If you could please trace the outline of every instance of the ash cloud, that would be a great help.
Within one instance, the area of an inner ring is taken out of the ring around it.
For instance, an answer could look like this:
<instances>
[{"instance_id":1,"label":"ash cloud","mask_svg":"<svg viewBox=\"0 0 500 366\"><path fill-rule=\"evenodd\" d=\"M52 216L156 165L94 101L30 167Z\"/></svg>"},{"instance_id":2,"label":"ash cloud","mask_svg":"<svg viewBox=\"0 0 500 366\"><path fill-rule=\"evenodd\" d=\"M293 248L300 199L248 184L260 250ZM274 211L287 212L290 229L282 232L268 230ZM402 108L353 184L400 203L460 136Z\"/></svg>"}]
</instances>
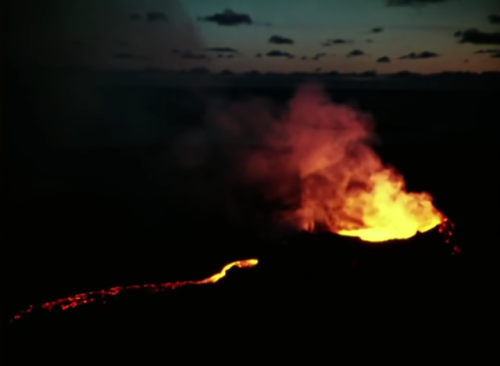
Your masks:
<instances>
[{"instance_id":1,"label":"ash cloud","mask_svg":"<svg viewBox=\"0 0 500 366\"><path fill-rule=\"evenodd\" d=\"M220 101L211 104L206 115L206 125L210 135L217 136L220 145L229 146L224 154L235 158L231 174L233 182L242 187L254 187L245 190L256 189L260 198L265 202L280 202L283 211L274 219L283 224L299 225L295 220L307 219L317 222L329 221L336 215L342 214L344 201L360 187L361 182L369 182L368 177L383 168L382 163L368 145L376 139L373 133L373 122L370 116L347 106L333 104L318 84L303 85L286 106L277 105L267 100L257 98L235 103ZM327 199L335 201L338 206L329 210L322 206ZM240 210L240 218L245 217Z\"/></svg>"},{"instance_id":2,"label":"ash cloud","mask_svg":"<svg viewBox=\"0 0 500 366\"><path fill-rule=\"evenodd\" d=\"M45 137L52 145L65 149L94 149L104 146L130 146L157 143L159 139L158 126L161 117L157 108L147 97L128 88L120 88L121 76L110 77L109 69L134 67L141 68L182 69L192 66L193 61L172 53L172 49L191 49L193 55L200 55L206 47L195 22L184 9L180 1L164 0L160 9L170 20L162 24L162 31L149 26L141 27L141 32L136 32L135 24L123 18L123 0L107 0L104 5L102 0L74 0L70 2L55 0L40 1L36 0L9 3L9 18L6 41L10 44L6 59L13 81L23 93L12 93L13 100L19 99L33 115L21 118L13 114L12 121L19 126L19 133L13 135L13 141L31 151L22 129L35 115L41 130L45 131ZM74 23L75 19L86 27L90 35L103 35L103 40L85 39L92 51L82 47L74 52L64 52L61 45L79 29ZM140 49L131 45L124 49L113 50L115 46L106 32L111 26L110 19L119 19L112 30L125 37L131 32L140 42ZM35 75L42 67L48 78L28 78L23 76L32 70ZM195 61L202 66L209 59L201 58ZM25 127L26 132L35 127ZM34 11L26 12L27 7Z\"/></svg>"}]
</instances>

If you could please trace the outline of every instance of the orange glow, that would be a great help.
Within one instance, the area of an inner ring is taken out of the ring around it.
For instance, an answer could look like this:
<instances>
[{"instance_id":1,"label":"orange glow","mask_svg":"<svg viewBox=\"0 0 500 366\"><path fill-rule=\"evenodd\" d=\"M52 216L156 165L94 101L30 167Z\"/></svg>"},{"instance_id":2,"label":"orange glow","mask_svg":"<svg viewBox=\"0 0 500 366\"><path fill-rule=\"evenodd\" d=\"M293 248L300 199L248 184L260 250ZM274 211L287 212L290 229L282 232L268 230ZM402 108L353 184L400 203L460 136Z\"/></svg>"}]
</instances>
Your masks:
<instances>
[{"instance_id":1,"label":"orange glow","mask_svg":"<svg viewBox=\"0 0 500 366\"><path fill-rule=\"evenodd\" d=\"M158 292L170 289L175 289L187 285L201 285L215 283L225 276L230 269L234 267L243 268L250 268L255 266L259 263L257 259L247 259L233 262L225 265L221 271L205 279L194 281L186 281L170 282L159 284L149 284L113 287L108 289L88 292L75 295L44 303L40 306L44 310L52 311L55 307L64 310L99 301L104 301L109 297L115 296L125 291L138 290L148 290L154 292ZM11 321L20 319L25 315L34 311L36 306L31 305L25 310L14 316Z\"/></svg>"},{"instance_id":2,"label":"orange glow","mask_svg":"<svg viewBox=\"0 0 500 366\"><path fill-rule=\"evenodd\" d=\"M322 228L341 235L358 237L364 241L374 243L397 239L405 239L438 226L445 220L445 216L434 207L431 195L427 193L411 193L406 191L404 177L393 168L384 164L372 147L377 141L371 116L346 105L333 104L317 85L307 85L300 89L290 103L287 113L277 121L267 121L265 140L271 152L257 153L248 160L248 175L254 179L262 178L272 182L267 192L270 196L287 192L286 185L290 186L290 172L295 171L300 185L300 204L298 208L284 215L285 221L303 230L314 231ZM252 105L254 115L258 114Z\"/></svg>"},{"instance_id":3,"label":"orange glow","mask_svg":"<svg viewBox=\"0 0 500 366\"><path fill-rule=\"evenodd\" d=\"M349 107L330 104L319 91L306 89L299 94L292 103L289 125L294 153L293 160L298 164L301 177L302 191L301 209L294 214L303 229L314 231L318 224L339 235L358 237L365 242L381 242L396 239L405 239L438 226L446 217L433 206L431 195L424 193L410 193L406 191L404 177L393 168L385 166L368 142L374 139L371 118Z\"/></svg>"},{"instance_id":4,"label":"orange glow","mask_svg":"<svg viewBox=\"0 0 500 366\"><path fill-rule=\"evenodd\" d=\"M371 242L380 242L392 239L405 239L413 236L418 232L425 232L441 224L445 218L432 204L432 197L426 193L407 193L404 188L404 180L402 176L390 170L377 173L370 178L371 190L361 191L348 196L345 201L345 213L351 217L356 217L356 214L361 215L360 219L363 223L362 227L351 227L347 225L338 229L338 234L348 236L358 237L364 241Z\"/></svg>"}]
</instances>

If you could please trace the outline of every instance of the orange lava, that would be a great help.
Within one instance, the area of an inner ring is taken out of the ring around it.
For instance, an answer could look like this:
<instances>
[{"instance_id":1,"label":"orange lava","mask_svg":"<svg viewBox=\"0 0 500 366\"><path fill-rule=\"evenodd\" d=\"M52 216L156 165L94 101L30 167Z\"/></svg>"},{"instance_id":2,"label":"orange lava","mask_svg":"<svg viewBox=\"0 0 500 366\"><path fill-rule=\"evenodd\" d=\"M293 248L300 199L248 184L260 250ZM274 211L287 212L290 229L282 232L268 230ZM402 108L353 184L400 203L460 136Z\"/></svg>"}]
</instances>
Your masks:
<instances>
[{"instance_id":1,"label":"orange lava","mask_svg":"<svg viewBox=\"0 0 500 366\"><path fill-rule=\"evenodd\" d=\"M55 308L59 308L65 310L78 307L78 306L104 300L108 297L115 296L125 291L136 290L147 290L155 292L159 292L169 289L175 289L187 285L201 285L215 283L225 276L230 269L234 267L243 268L255 267L258 263L258 259L248 259L246 260L241 260L230 263L224 266L221 271L205 279L194 281L186 281L170 282L158 284L151 284L124 286L119 286L103 290L87 292L48 302L42 304L40 309L51 311ZM35 311L35 306L31 305L25 310L14 316L11 321L20 319L25 315Z\"/></svg>"},{"instance_id":2,"label":"orange lava","mask_svg":"<svg viewBox=\"0 0 500 366\"><path fill-rule=\"evenodd\" d=\"M344 212L350 217L362 216L362 225L353 226L345 224L336 232L341 235L358 237L364 241L371 242L381 242L396 239L405 239L413 236L420 232L425 232L438 226L445 220L445 216L433 206L432 197L426 193L411 193L405 191L404 178L393 170L386 170L370 176L370 183L371 189L351 194L345 200Z\"/></svg>"},{"instance_id":3,"label":"orange lava","mask_svg":"<svg viewBox=\"0 0 500 366\"><path fill-rule=\"evenodd\" d=\"M293 159L298 165L301 178L302 194L301 209L295 213L300 225L303 229L314 231L318 224L337 234L355 237L367 242L381 242L397 239L405 239L439 226L446 217L434 207L431 194L407 192L404 177L393 168L385 165L369 143L375 139L371 117L363 114L347 106L332 104L318 89L303 89L292 102L288 125L291 144L294 152Z\"/></svg>"},{"instance_id":4,"label":"orange lava","mask_svg":"<svg viewBox=\"0 0 500 366\"><path fill-rule=\"evenodd\" d=\"M248 165L248 175L255 179L261 178L270 182L268 191L271 198L287 199L284 195L293 190L290 177L294 174L297 178L301 198L299 208L285 214L285 221L304 230L313 231L322 228L341 235L357 237L364 241L374 243L397 239L405 239L434 228L444 222L446 217L434 207L431 195L427 193L413 193L407 191L404 177L393 168L383 162L372 146L378 142L372 117L349 106L336 104L330 101L318 85L306 85L300 89L289 104L288 110L276 121L266 119L266 143L269 148L266 152L252 156ZM263 115L254 108L254 115Z\"/></svg>"}]
</instances>

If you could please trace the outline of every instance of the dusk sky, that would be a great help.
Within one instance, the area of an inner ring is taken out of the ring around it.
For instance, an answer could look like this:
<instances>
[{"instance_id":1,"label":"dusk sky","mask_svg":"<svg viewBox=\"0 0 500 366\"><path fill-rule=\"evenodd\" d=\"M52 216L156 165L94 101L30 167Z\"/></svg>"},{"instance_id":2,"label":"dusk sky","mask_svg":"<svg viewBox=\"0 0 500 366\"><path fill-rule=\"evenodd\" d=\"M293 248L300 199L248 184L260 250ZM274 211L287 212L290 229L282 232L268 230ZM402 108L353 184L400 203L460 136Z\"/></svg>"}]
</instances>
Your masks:
<instances>
[{"instance_id":1,"label":"dusk sky","mask_svg":"<svg viewBox=\"0 0 500 366\"><path fill-rule=\"evenodd\" d=\"M423 73L447 71L500 71L500 2L495 0L294 0L74 0L53 8L51 32L39 32L38 51L46 55L58 55L51 59L66 60L87 67L110 68L137 68L184 69L196 67L206 67L216 72L226 69L236 72L255 70L263 72L312 72L318 69L323 71L356 72L375 70L379 73L390 73L404 70Z\"/></svg>"}]
</instances>

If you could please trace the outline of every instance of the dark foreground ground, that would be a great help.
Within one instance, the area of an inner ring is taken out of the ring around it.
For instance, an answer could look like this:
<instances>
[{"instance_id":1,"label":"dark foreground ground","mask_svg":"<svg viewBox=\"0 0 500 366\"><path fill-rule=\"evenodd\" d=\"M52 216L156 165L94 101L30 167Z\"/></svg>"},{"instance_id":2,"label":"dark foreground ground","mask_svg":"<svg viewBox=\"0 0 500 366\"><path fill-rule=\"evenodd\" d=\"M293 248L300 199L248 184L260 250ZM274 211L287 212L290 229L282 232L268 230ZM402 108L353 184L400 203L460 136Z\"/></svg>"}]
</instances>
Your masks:
<instances>
[{"instance_id":1,"label":"dark foreground ground","mask_svg":"<svg viewBox=\"0 0 500 366\"><path fill-rule=\"evenodd\" d=\"M292 360L302 352L322 360L333 351L346 351L345 345L353 348L389 342L394 345L394 338L407 346L416 347L420 354L448 353L449 349L461 346L470 348L469 338L474 331L476 342L485 338L477 331L483 326L488 327L493 316L494 282L485 271L473 274L467 271L463 258L450 255L449 247L440 242L437 235L390 247L367 248L341 238L308 234L297 237L284 248L267 251L256 268L233 270L217 284L201 286L188 286L160 293L126 292L104 305L91 304L65 311L31 314L5 328L5 359L9 365L36 363L65 364L72 362L137 362L151 364L160 360L210 362L235 355L265 357L278 354L280 360ZM337 249L324 249L327 244Z\"/></svg>"},{"instance_id":2,"label":"dark foreground ground","mask_svg":"<svg viewBox=\"0 0 500 366\"><path fill-rule=\"evenodd\" d=\"M169 352L185 344L236 341L255 348L256 332L278 340L285 335L297 339L308 339L338 327L349 329L353 323L400 313L408 321L419 319L463 320L463 313L476 316L465 304L483 305L492 290L489 273L494 270L498 215L498 142L493 123L497 108L491 92L428 92L330 91L335 101L354 102L374 115L384 144L377 148L384 159L404 173L410 189L430 191L438 207L456 223L456 237L463 252L460 260L452 263L431 249L429 258L440 258L431 264L420 258L410 265L390 266L375 258L371 263L381 264L364 273L331 262L339 253L326 244L312 250L308 240L298 245L292 267L280 268L276 259L255 269L235 271L226 280L214 286L181 289L160 295L138 295L111 304L34 318L5 329L6 349L17 358L72 360L79 357L110 357L117 354L125 361L129 353ZM272 237L266 224L229 221L221 206L199 205L195 192L212 199L227 193L223 163L188 172L162 166L170 149L160 138L132 146L135 131L120 124L127 119L118 112L114 124L79 135L81 126L66 126L30 105L29 95L25 105L18 104L9 127L6 206L9 217L5 227L7 255L2 257L9 279L2 298L4 318L24 306L84 291L129 284L203 278L217 271L225 262L250 257L266 257L272 248L282 243L282 238ZM184 95L178 91L127 91L113 103L121 105L142 95L153 121L185 121L195 125L201 110L201 96ZM180 123L158 128L153 136L165 136L186 128ZM269 95L276 100L285 100L293 91L286 90ZM269 91L248 90L243 93L261 96ZM308 265L301 267L301 257L309 257ZM247 199L236 204L252 206ZM317 257L323 265L311 265ZM244 97L233 93L232 98Z\"/></svg>"}]
</instances>

